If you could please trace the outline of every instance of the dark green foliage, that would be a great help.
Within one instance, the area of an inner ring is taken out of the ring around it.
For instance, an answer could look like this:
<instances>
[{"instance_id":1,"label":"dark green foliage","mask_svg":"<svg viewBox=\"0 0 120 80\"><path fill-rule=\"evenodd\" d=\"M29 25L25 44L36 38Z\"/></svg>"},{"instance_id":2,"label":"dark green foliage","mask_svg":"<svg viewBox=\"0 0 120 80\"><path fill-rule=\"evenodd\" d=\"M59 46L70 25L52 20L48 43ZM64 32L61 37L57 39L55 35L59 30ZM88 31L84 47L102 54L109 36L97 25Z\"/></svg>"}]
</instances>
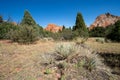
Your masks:
<instances>
[{"instance_id":1,"label":"dark green foliage","mask_svg":"<svg viewBox=\"0 0 120 80\"><path fill-rule=\"evenodd\" d=\"M54 39L55 40L61 40L61 32L55 33L51 33L53 32L42 30L44 31L40 31L40 35L42 38L47 37L45 38L50 38L50 37Z\"/></svg>"},{"instance_id":2,"label":"dark green foliage","mask_svg":"<svg viewBox=\"0 0 120 80\"><path fill-rule=\"evenodd\" d=\"M25 25L23 26L19 26L19 29L15 30L16 31L11 31L9 32L10 38L12 41L26 44L32 43L36 41L37 39L38 41L38 37L39 33L37 29L36 29L32 26Z\"/></svg>"},{"instance_id":3,"label":"dark green foliage","mask_svg":"<svg viewBox=\"0 0 120 80\"><path fill-rule=\"evenodd\" d=\"M81 13L77 13L77 15L75 25L75 29L74 27L75 30L79 29L83 29L84 30L86 26L85 25L83 18Z\"/></svg>"},{"instance_id":4,"label":"dark green foliage","mask_svg":"<svg viewBox=\"0 0 120 80\"><path fill-rule=\"evenodd\" d=\"M72 30L68 29L63 29L65 30L55 33L51 33L53 32L43 30L39 30L39 34L41 38L48 37L49 38L50 37L54 39L55 40L72 40L76 37L74 32Z\"/></svg>"},{"instance_id":5,"label":"dark green foliage","mask_svg":"<svg viewBox=\"0 0 120 80\"><path fill-rule=\"evenodd\" d=\"M0 24L0 39L9 39L8 35L7 37L9 31L12 30L14 31L15 30L19 27L12 24L13 23L4 22Z\"/></svg>"},{"instance_id":6,"label":"dark green foliage","mask_svg":"<svg viewBox=\"0 0 120 80\"><path fill-rule=\"evenodd\" d=\"M83 17L81 13L77 13L76 22L74 27L73 25L73 31L77 31L80 36L84 36L84 37L88 36L88 31L85 24Z\"/></svg>"},{"instance_id":7,"label":"dark green foliage","mask_svg":"<svg viewBox=\"0 0 120 80\"><path fill-rule=\"evenodd\" d=\"M65 40L72 40L76 37L73 31L69 29L67 29L63 30L60 34L61 34L61 38Z\"/></svg>"},{"instance_id":8,"label":"dark green foliage","mask_svg":"<svg viewBox=\"0 0 120 80\"><path fill-rule=\"evenodd\" d=\"M63 24L63 30L65 30L65 26Z\"/></svg>"},{"instance_id":9,"label":"dark green foliage","mask_svg":"<svg viewBox=\"0 0 120 80\"><path fill-rule=\"evenodd\" d=\"M115 25L110 25L106 27L105 32L105 36L109 35L115 27Z\"/></svg>"},{"instance_id":10,"label":"dark green foliage","mask_svg":"<svg viewBox=\"0 0 120 80\"><path fill-rule=\"evenodd\" d=\"M40 28L39 29L39 34L40 38L48 37L52 37L52 35L55 34L49 31L44 30Z\"/></svg>"},{"instance_id":11,"label":"dark green foliage","mask_svg":"<svg viewBox=\"0 0 120 80\"><path fill-rule=\"evenodd\" d=\"M114 41L120 42L120 20L118 20L115 24L115 26L112 30L106 37L111 40Z\"/></svg>"},{"instance_id":12,"label":"dark green foliage","mask_svg":"<svg viewBox=\"0 0 120 80\"><path fill-rule=\"evenodd\" d=\"M4 22L3 21L3 19L1 15L0 17L0 23Z\"/></svg>"},{"instance_id":13,"label":"dark green foliage","mask_svg":"<svg viewBox=\"0 0 120 80\"><path fill-rule=\"evenodd\" d=\"M61 31L57 33L51 33L50 37L51 36L54 40L73 40L76 36L74 32L68 28L66 28Z\"/></svg>"},{"instance_id":14,"label":"dark green foliage","mask_svg":"<svg viewBox=\"0 0 120 80\"><path fill-rule=\"evenodd\" d=\"M24 14L21 24L24 25L32 25L30 26L36 25L36 23L28 11L25 11Z\"/></svg>"},{"instance_id":15,"label":"dark green foliage","mask_svg":"<svg viewBox=\"0 0 120 80\"><path fill-rule=\"evenodd\" d=\"M89 35L92 37L105 37L105 28L101 27L97 27L93 28L93 29L89 31ZM108 33L108 32L107 31L107 33Z\"/></svg>"}]
</instances>

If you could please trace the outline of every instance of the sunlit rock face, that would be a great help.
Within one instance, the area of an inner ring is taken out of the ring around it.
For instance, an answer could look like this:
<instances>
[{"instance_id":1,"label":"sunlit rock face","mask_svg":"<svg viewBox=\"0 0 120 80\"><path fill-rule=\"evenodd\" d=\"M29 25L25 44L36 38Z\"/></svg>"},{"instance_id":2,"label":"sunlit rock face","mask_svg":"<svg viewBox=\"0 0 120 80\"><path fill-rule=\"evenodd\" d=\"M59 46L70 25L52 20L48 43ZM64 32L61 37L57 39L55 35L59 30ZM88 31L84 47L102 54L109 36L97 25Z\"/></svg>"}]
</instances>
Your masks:
<instances>
[{"instance_id":1,"label":"sunlit rock face","mask_svg":"<svg viewBox=\"0 0 120 80\"><path fill-rule=\"evenodd\" d=\"M94 28L95 27L106 27L110 25L115 23L116 21L120 20L120 17L118 16L113 15L109 13L105 13L107 14L103 14L97 17L93 24L91 24L91 26L89 28L90 30Z\"/></svg>"},{"instance_id":2,"label":"sunlit rock face","mask_svg":"<svg viewBox=\"0 0 120 80\"><path fill-rule=\"evenodd\" d=\"M62 29L63 27L55 25L56 24L48 24L46 28L44 29L46 30L54 33L58 32L63 30Z\"/></svg>"}]
</instances>

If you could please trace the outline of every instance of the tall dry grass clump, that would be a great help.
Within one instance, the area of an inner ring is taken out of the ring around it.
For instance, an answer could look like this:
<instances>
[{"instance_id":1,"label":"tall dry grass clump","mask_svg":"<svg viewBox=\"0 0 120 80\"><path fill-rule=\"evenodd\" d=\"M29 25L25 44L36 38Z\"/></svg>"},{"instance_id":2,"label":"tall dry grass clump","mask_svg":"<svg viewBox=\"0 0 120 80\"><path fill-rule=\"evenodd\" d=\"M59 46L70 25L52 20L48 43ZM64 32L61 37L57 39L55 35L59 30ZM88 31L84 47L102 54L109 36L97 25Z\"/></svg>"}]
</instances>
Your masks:
<instances>
[{"instance_id":1,"label":"tall dry grass clump","mask_svg":"<svg viewBox=\"0 0 120 80\"><path fill-rule=\"evenodd\" d=\"M83 67L86 68L91 71L91 70L95 68L99 65L101 65L101 61L99 59L97 54L87 47L87 45L83 44L76 45L75 43L59 43L61 44L57 44L55 50L59 57L59 60L66 60L67 62L74 63L79 67Z\"/></svg>"}]
</instances>

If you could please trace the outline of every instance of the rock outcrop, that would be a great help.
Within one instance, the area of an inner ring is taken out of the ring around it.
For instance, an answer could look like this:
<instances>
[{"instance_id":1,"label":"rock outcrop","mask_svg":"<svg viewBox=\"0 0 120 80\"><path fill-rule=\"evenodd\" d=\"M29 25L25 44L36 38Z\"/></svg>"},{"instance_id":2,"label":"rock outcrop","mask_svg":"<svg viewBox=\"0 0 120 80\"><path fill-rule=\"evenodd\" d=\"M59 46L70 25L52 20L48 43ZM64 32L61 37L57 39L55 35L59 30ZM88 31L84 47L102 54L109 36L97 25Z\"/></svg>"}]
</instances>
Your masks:
<instances>
[{"instance_id":1,"label":"rock outcrop","mask_svg":"<svg viewBox=\"0 0 120 80\"><path fill-rule=\"evenodd\" d=\"M94 28L95 27L106 27L110 25L115 23L116 21L120 20L120 17L118 16L113 15L109 13L105 13L107 14L103 14L97 17L95 21L89 28L90 30Z\"/></svg>"},{"instance_id":2,"label":"rock outcrop","mask_svg":"<svg viewBox=\"0 0 120 80\"><path fill-rule=\"evenodd\" d=\"M62 29L63 27L55 25L56 24L48 24L46 28L45 29L45 30L50 31L54 33L61 31L62 31Z\"/></svg>"}]
</instances>

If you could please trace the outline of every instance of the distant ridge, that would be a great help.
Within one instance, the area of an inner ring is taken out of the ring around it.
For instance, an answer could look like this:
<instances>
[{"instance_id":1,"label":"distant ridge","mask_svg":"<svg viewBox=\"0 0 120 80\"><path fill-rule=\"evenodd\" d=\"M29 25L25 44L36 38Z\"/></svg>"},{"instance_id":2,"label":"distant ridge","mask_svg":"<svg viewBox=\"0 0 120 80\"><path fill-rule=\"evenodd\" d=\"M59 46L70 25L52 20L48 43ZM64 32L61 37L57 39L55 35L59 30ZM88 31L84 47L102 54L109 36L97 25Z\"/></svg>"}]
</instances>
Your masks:
<instances>
[{"instance_id":1,"label":"distant ridge","mask_svg":"<svg viewBox=\"0 0 120 80\"><path fill-rule=\"evenodd\" d=\"M109 13L105 13L107 14L102 14L95 19L94 23L90 25L89 30L93 29L95 27L106 27L110 25L115 23L116 21L120 20L120 16L116 16Z\"/></svg>"}]
</instances>

